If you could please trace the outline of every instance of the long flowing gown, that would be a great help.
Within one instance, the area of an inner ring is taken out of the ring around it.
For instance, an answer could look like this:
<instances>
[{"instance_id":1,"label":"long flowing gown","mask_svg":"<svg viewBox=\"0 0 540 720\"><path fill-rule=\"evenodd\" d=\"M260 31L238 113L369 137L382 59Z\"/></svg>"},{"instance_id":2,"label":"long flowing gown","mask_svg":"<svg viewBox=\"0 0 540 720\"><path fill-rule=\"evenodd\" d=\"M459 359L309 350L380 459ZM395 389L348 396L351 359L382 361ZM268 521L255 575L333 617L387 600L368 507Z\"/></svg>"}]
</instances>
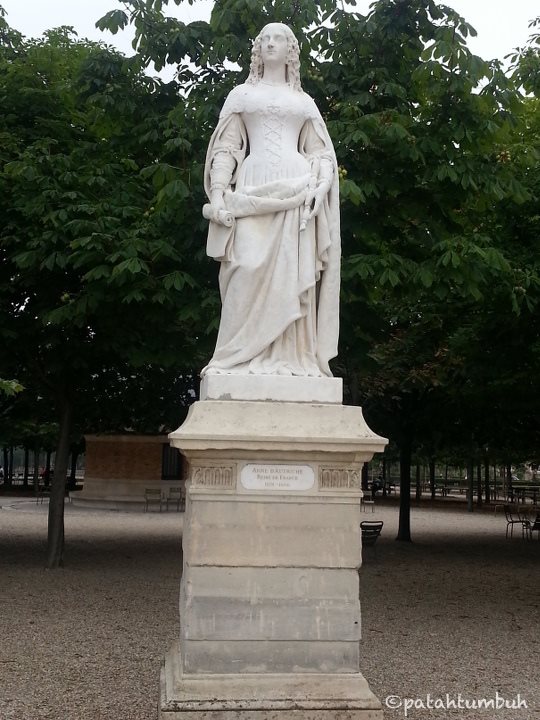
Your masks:
<instances>
[{"instance_id":1,"label":"long flowing gown","mask_svg":"<svg viewBox=\"0 0 540 720\"><path fill-rule=\"evenodd\" d=\"M207 253L221 261L219 278L222 312L214 357L200 374L215 373L315 376L332 375L327 362L337 354L339 303L339 273L340 249L337 169L334 151L323 121L313 101L308 95L285 86L277 88L260 83L240 85L231 92L223 107L218 125L209 146L206 167L206 189L210 192L212 162L222 152L234 158L235 167L230 187L225 194L225 203L236 219L231 229L210 222ZM317 181L318 169L324 161L331 170L331 186L319 214L300 229L305 211L306 190L310 182Z\"/></svg>"}]
</instances>

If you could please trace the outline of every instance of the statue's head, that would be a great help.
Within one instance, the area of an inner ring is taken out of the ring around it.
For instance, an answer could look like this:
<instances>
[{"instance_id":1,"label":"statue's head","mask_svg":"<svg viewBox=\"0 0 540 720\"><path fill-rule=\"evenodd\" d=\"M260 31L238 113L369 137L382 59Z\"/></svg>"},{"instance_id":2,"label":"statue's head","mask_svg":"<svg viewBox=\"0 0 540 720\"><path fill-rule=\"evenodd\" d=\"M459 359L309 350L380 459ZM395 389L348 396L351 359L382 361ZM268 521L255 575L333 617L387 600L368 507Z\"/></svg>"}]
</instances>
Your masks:
<instances>
[{"instance_id":1,"label":"statue's head","mask_svg":"<svg viewBox=\"0 0 540 720\"><path fill-rule=\"evenodd\" d=\"M264 73L263 44L270 36L284 36L286 44L286 51L284 61L286 69L286 78L287 82L291 88L301 92L300 71L299 45L295 36L291 29L286 25L282 23L270 23L265 26L254 40L252 50L250 71L247 82L254 85L260 81Z\"/></svg>"}]
</instances>

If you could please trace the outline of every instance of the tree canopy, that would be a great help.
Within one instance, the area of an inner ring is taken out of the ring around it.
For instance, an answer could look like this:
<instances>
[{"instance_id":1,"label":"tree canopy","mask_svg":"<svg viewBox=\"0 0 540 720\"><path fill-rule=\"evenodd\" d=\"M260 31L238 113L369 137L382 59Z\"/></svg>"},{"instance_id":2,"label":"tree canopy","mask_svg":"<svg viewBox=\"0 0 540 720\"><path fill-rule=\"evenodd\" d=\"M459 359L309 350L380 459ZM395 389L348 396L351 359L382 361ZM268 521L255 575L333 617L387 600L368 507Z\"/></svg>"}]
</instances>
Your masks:
<instances>
[{"instance_id":1,"label":"tree canopy","mask_svg":"<svg viewBox=\"0 0 540 720\"><path fill-rule=\"evenodd\" d=\"M349 401L362 403L373 425L397 441L404 456L402 484L403 519L408 517L408 467L412 451L433 453L453 446L472 455L489 444L506 460L514 452L533 454L537 437L531 429L535 376L527 335L522 333L538 314L538 265L536 255L525 252L535 233L516 238L516 222L536 203L537 149L526 117L533 109L518 88L520 83L531 93L537 52L532 46L516 58L514 77L504 73L500 61L486 62L469 51L466 39L476 32L456 11L430 0L378 0L366 18L335 3L222 1L215 3L211 21L186 24L163 14L164 2L126 2L126 10L109 13L97 25L115 32L131 22L135 28L134 45L142 64L179 63L178 75L187 96L179 132L188 139L191 126L199 128L200 142L192 144L193 174L199 173L206 143L226 93L247 75L250 40L268 19L287 22L302 40L303 86L316 100L328 124L340 165L342 207L343 269L341 353L334 368L345 377ZM410 538L405 522L399 535Z\"/></svg>"},{"instance_id":2,"label":"tree canopy","mask_svg":"<svg viewBox=\"0 0 540 720\"><path fill-rule=\"evenodd\" d=\"M6 111L0 121L0 196L2 200L0 314L5 333L0 377L17 378L27 393L47 397L59 420L79 409L79 427L89 430L134 427L134 418L146 416L148 430L162 414L164 427L174 416L173 393L183 392L187 403L198 370L210 356L219 313L216 270L205 256L202 175L207 143L227 93L247 76L251 40L269 18L289 24L300 39L303 87L314 97L328 125L340 166L343 251L341 341L334 371L345 378L346 402L361 403L372 427L396 441L403 461L400 539L409 540L408 512L411 457L430 457L456 449L470 457L488 448L499 461L533 457L539 445L534 414L539 371L538 148L538 34L513 59L513 70L505 73L499 61L486 62L469 51L466 40L475 31L457 12L433 0L377 0L366 17L335 1L216 0L210 22L186 23L166 15L166 0L126 0L124 10L110 11L96 25L114 33L133 25L135 55L128 60L106 45L77 40L68 27L51 31L41 40L27 40L0 21L0 99ZM165 83L144 74L149 65L178 67L174 81ZM163 404L151 403L156 381Z\"/></svg>"},{"instance_id":3,"label":"tree canopy","mask_svg":"<svg viewBox=\"0 0 540 720\"><path fill-rule=\"evenodd\" d=\"M3 225L0 231L0 246L2 255L0 313L4 336L1 351L3 376L16 376L25 388L20 402L45 398L50 414L58 421L64 444L57 449L55 475L64 479L71 432L76 422L81 429L113 429L105 418L116 417L120 427L149 427L151 417L140 409L150 403L147 395L134 409L122 399L122 412L110 412L120 384L127 398L141 375L154 404L153 420L160 409L164 414L158 426L174 426L169 408L172 396L162 394L163 383L177 389L179 377L192 386L191 371L205 342L197 338L197 329L205 314L205 272L196 272L198 250L183 227L181 202L189 192L173 175L170 159L176 156L177 146L164 144L170 114L178 109L177 85L164 84L144 76L137 66L106 46L76 40L68 27L49 32L42 41L26 40L4 26L5 41L0 49L0 99L4 112L0 121L2 144L0 171ZM55 483L59 494L51 499L51 518L63 508L63 483ZM160 175L159 187L150 181Z\"/></svg>"}]
</instances>

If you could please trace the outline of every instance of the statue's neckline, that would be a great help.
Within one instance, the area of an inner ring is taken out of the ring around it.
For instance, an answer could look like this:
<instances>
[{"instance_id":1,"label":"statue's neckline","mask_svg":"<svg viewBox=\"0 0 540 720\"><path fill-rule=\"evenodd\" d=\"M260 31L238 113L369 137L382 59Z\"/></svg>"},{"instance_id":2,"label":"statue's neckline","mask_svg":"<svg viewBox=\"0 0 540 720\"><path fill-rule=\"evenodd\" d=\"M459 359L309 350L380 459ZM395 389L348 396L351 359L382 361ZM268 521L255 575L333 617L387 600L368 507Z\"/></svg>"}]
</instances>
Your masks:
<instances>
[{"instance_id":1,"label":"statue's neckline","mask_svg":"<svg viewBox=\"0 0 540 720\"><path fill-rule=\"evenodd\" d=\"M273 83L265 81L261 79L259 82L260 83L270 87L282 88L286 88L290 86L288 84L287 82L279 83Z\"/></svg>"}]
</instances>

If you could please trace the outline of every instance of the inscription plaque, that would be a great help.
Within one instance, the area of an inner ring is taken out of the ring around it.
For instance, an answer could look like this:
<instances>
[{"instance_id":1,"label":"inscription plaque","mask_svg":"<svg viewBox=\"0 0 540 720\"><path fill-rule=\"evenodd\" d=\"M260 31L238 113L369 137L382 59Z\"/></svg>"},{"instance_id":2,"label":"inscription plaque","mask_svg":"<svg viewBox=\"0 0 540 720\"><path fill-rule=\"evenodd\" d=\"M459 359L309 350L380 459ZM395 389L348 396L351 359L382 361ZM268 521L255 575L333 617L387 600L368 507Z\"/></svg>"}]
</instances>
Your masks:
<instances>
[{"instance_id":1,"label":"inscription plaque","mask_svg":"<svg viewBox=\"0 0 540 720\"><path fill-rule=\"evenodd\" d=\"M278 463L248 463L242 469L240 475L241 484L245 489L252 490L297 491L303 491L311 489L314 485L315 477L313 468L307 465L282 464Z\"/></svg>"}]
</instances>

